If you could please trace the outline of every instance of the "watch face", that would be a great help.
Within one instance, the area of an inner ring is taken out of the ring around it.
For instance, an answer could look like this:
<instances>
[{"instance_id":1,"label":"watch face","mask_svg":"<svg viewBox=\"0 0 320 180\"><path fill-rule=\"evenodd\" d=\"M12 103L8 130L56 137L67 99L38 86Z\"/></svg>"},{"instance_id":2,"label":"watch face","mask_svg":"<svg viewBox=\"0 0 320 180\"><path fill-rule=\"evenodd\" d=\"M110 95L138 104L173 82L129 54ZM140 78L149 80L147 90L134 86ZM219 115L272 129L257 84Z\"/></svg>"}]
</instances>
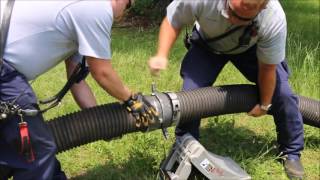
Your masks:
<instances>
[{"instance_id":1,"label":"watch face","mask_svg":"<svg viewBox=\"0 0 320 180\"><path fill-rule=\"evenodd\" d=\"M272 104L268 104L270 105L260 105L260 108L263 110L268 111L271 107Z\"/></svg>"}]
</instances>

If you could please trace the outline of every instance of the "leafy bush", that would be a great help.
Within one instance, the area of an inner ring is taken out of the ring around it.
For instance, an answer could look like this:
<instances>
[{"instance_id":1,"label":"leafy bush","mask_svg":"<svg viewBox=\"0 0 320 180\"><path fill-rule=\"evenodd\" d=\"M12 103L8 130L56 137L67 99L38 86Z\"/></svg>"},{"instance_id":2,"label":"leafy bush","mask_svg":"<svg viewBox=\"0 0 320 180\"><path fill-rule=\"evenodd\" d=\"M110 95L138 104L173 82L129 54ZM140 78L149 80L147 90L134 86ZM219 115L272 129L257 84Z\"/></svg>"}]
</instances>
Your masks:
<instances>
[{"instance_id":1,"label":"leafy bush","mask_svg":"<svg viewBox=\"0 0 320 180\"><path fill-rule=\"evenodd\" d=\"M137 0L139 1L135 1L134 5L131 10L135 15L144 16L148 15L149 11L153 8L156 3L155 4L155 0Z\"/></svg>"},{"instance_id":2,"label":"leafy bush","mask_svg":"<svg viewBox=\"0 0 320 180\"><path fill-rule=\"evenodd\" d=\"M151 18L153 20L157 20L162 19L162 18L165 14L167 5L173 0L136 0L133 7L132 6L131 12L133 16L142 16Z\"/></svg>"}]
</instances>

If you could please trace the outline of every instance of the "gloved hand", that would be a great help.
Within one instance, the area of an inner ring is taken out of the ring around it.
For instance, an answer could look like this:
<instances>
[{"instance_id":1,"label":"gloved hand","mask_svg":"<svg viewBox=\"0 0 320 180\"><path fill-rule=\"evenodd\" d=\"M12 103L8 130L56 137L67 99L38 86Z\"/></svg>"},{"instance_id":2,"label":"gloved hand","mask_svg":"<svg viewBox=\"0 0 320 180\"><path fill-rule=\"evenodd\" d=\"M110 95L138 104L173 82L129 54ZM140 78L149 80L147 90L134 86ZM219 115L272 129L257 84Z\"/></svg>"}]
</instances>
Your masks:
<instances>
[{"instance_id":1,"label":"gloved hand","mask_svg":"<svg viewBox=\"0 0 320 180\"><path fill-rule=\"evenodd\" d=\"M132 114L136 121L136 126L140 128L141 124L145 127L148 127L149 123L153 123L155 120L155 118L159 116L159 114L153 106L148 102L145 99L141 93L136 93L138 94L133 94L128 100L124 101L124 104L129 112Z\"/></svg>"}]
</instances>

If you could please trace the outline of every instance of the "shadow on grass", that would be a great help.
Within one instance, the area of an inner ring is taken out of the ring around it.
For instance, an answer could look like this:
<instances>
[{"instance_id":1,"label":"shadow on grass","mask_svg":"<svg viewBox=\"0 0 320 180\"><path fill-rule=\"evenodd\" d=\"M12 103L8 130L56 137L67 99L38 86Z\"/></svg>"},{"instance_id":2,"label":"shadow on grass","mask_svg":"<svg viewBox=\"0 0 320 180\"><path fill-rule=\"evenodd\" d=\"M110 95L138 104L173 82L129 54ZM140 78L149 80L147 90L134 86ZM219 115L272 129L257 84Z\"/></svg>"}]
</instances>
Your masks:
<instances>
[{"instance_id":1,"label":"shadow on grass","mask_svg":"<svg viewBox=\"0 0 320 180\"><path fill-rule=\"evenodd\" d=\"M205 126L201 128L201 137L200 142L206 149L218 155L231 157L234 160L243 168L250 171L248 173L254 173L257 164L268 160L275 160L278 152L276 146L276 141L273 135L257 135L255 132L244 126L236 127L233 119L227 116L223 116L219 117L210 118ZM142 179L140 180L149 179L157 179L157 175L160 161L158 156L156 157L149 153L148 152L148 145L142 146L138 145L133 147L129 153L130 155L128 159L120 163L116 161L111 160L104 165L88 170L85 174L70 178L74 180L89 180L104 179L109 180L127 179L131 180ZM308 136L307 139L306 148L315 148L319 147L319 139L315 136ZM159 152L160 155L163 152Z\"/></svg>"},{"instance_id":2,"label":"shadow on grass","mask_svg":"<svg viewBox=\"0 0 320 180\"><path fill-rule=\"evenodd\" d=\"M128 160L121 164L112 162L112 160L104 165L89 170L84 174L74 177L70 178L70 180L123 180L132 180L156 179L157 169L153 168L155 165L156 159L149 154L138 151L131 151L130 156Z\"/></svg>"},{"instance_id":3,"label":"shadow on grass","mask_svg":"<svg viewBox=\"0 0 320 180\"><path fill-rule=\"evenodd\" d=\"M201 129L201 136L200 141L204 147L208 150L216 154L223 156L228 156L238 162L255 159L258 158L275 157L277 153L276 140L272 137L268 135L259 136L253 131L249 129L244 126L239 127L235 127L235 120L225 119L229 117L222 116L220 117L216 117L209 119L207 125Z\"/></svg>"}]
</instances>

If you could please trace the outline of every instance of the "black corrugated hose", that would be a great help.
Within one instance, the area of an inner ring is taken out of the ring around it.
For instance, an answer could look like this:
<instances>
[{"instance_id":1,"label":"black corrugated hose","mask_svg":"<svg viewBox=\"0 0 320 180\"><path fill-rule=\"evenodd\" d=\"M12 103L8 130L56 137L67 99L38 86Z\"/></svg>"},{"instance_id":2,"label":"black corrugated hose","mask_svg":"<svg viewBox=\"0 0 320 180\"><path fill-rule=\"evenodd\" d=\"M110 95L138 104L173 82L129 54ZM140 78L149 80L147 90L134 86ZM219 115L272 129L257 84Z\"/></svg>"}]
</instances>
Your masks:
<instances>
[{"instance_id":1,"label":"black corrugated hose","mask_svg":"<svg viewBox=\"0 0 320 180\"><path fill-rule=\"evenodd\" d=\"M228 85L226 86L201 88L196 90L181 92L176 93L180 102L181 106L181 122L185 122L191 119L208 117L218 115L234 113L247 112L251 110L254 105L258 102L257 90L256 86L252 85ZM303 117L304 124L306 124L320 128L320 102L312 99L301 96L298 96L299 100L299 108L301 113Z\"/></svg>"},{"instance_id":2,"label":"black corrugated hose","mask_svg":"<svg viewBox=\"0 0 320 180\"><path fill-rule=\"evenodd\" d=\"M192 119L199 118L203 118L216 115L220 115L234 113L247 112L258 102L257 91L256 86L248 85L227 85L229 86L212 87L208 87L194 90L190 91L183 91L176 93L178 97L180 103L181 109L180 107L181 117L180 122L182 123Z\"/></svg>"},{"instance_id":3,"label":"black corrugated hose","mask_svg":"<svg viewBox=\"0 0 320 180\"><path fill-rule=\"evenodd\" d=\"M129 115L125 108L118 103L113 103L95 107L94 107L53 119L47 123L54 136L58 148L58 152L60 152L85 144L99 140L107 140L118 137L131 132L143 131L143 129L139 129L135 127L135 123L133 117ZM243 112L247 112L258 102L256 86L250 85L230 85L228 86L212 87L197 89L197 90L181 92L176 93L180 103L180 123L184 123L193 118L201 118L218 115ZM300 96L299 108L303 115L304 123L316 127L320 127L320 121L319 112L320 102L318 101L303 97Z\"/></svg>"},{"instance_id":4,"label":"black corrugated hose","mask_svg":"<svg viewBox=\"0 0 320 180\"><path fill-rule=\"evenodd\" d=\"M111 103L91 108L85 109L81 111L59 117L49 121L47 124L53 135L58 148L58 152L65 151L78 146L99 140L109 140L116 137L120 137L125 134L138 131L141 129L136 128L135 123L133 117L129 115L127 111L123 106L118 103Z\"/></svg>"},{"instance_id":5,"label":"black corrugated hose","mask_svg":"<svg viewBox=\"0 0 320 180\"><path fill-rule=\"evenodd\" d=\"M320 105L319 101L316 101L307 97L299 96L299 109L302 115L304 124L308 124L308 125L320 128Z\"/></svg>"}]
</instances>

